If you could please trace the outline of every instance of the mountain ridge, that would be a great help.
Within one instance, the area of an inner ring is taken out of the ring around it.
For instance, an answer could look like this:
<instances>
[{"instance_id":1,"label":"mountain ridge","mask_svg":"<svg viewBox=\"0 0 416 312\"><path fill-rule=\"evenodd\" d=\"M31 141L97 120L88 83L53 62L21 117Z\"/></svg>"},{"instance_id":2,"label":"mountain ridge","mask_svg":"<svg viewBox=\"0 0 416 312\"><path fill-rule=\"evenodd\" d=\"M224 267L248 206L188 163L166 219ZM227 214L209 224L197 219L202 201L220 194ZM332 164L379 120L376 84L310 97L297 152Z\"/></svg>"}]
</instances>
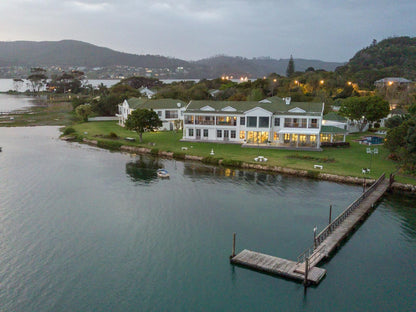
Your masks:
<instances>
[{"instance_id":1,"label":"mountain ridge","mask_svg":"<svg viewBox=\"0 0 416 312\"><path fill-rule=\"evenodd\" d=\"M274 59L269 57L247 58L236 56L229 56L219 55L195 61L188 61L177 58L154 55L140 55L116 51L106 47L102 47L89 43L76 40L67 39L58 41L0 41L0 66L26 66L30 67L45 66L73 66L90 68L116 66L127 66L139 68L165 69L167 74L192 78L214 78L226 74L238 76L262 77L274 72L281 75L285 75L288 59ZM326 62L318 60L295 59L295 70L302 71L309 67L331 71L346 63ZM178 68L183 70L178 73Z\"/></svg>"}]
</instances>

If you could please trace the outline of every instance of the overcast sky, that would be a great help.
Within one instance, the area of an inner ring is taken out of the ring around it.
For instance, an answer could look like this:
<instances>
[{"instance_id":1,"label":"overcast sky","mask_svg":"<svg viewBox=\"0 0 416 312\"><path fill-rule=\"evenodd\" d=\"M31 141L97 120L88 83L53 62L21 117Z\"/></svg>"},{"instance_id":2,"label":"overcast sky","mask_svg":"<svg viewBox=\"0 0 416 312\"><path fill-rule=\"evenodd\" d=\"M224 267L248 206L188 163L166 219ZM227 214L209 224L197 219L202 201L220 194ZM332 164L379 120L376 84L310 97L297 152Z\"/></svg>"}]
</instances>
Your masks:
<instances>
[{"instance_id":1,"label":"overcast sky","mask_svg":"<svg viewBox=\"0 0 416 312\"><path fill-rule=\"evenodd\" d=\"M190 60L195 60L221 54L233 56L253 57L268 56L275 58L287 58L292 54L294 58L320 59L326 61L348 61L358 50L369 45L373 39L380 40L393 36L416 36L416 0L0 0L0 41L32 40L37 41L55 41L65 39L80 40L119 51L137 54L156 54Z\"/></svg>"}]
</instances>

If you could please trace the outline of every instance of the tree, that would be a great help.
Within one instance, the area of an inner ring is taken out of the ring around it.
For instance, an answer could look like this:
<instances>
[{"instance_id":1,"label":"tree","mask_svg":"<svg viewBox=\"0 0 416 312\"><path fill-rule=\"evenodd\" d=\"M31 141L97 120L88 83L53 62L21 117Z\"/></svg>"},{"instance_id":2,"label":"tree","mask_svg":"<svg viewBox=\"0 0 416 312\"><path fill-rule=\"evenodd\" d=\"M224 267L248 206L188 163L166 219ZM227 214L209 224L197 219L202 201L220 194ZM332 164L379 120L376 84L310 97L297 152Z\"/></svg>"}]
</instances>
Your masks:
<instances>
[{"instance_id":1,"label":"tree","mask_svg":"<svg viewBox=\"0 0 416 312\"><path fill-rule=\"evenodd\" d=\"M19 92L19 90L23 85L24 81L23 80L18 78L14 78L13 81L14 90L17 92Z\"/></svg>"},{"instance_id":2,"label":"tree","mask_svg":"<svg viewBox=\"0 0 416 312\"><path fill-rule=\"evenodd\" d=\"M31 68L31 74L26 78L30 81L31 87L33 92L35 92L39 93L41 88L47 83L47 76L45 75L46 71L45 69L41 68Z\"/></svg>"},{"instance_id":3,"label":"tree","mask_svg":"<svg viewBox=\"0 0 416 312\"><path fill-rule=\"evenodd\" d=\"M292 55L291 55L289 60L286 72L286 76L289 77L291 77L294 73L295 72L295 68L294 61Z\"/></svg>"},{"instance_id":4,"label":"tree","mask_svg":"<svg viewBox=\"0 0 416 312\"><path fill-rule=\"evenodd\" d=\"M129 115L125 123L125 128L131 130L136 131L139 135L140 143L142 143L142 136L143 132L148 131L154 131L158 128L162 126L162 122L159 118L157 113L155 111L146 109L136 109Z\"/></svg>"},{"instance_id":5,"label":"tree","mask_svg":"<svg viewBox=\"0 0 416 312\"><path fill-rule=\"evenodd\" d=\"M85 122L89 121L88 120L88 117L91 113L91 105L89 104L85 104L77 106L75 110L76 114L79 118Z\"/></svg>"},{"instance_id":6,"label":"tree","mask_svg":"<svg viewBox=\"0 0 416 312\"><path fill-rule=\"evenodd\" d=\"M368 122L374 122L383 118L387 116L389 112L389 106L388 102L377 96L368 96L364 97L351 97L346 99L341 102L340 114L352 120L357 121L359 130L362 131L365 127Z\"/></svg>"},{"instance_id":7,"label":"tree","mask_svg":"<svg viewBox=\"0 0 416 312\"><path fill-rule=\"evenodd\" d=\"M415 172L416 168L416 116L413 116L406 119L398 126L394 128L389 129L386 138L385 147L396 156L394 157L404 164L404 168L413 173Z\"/></svg>"}]
</instances>

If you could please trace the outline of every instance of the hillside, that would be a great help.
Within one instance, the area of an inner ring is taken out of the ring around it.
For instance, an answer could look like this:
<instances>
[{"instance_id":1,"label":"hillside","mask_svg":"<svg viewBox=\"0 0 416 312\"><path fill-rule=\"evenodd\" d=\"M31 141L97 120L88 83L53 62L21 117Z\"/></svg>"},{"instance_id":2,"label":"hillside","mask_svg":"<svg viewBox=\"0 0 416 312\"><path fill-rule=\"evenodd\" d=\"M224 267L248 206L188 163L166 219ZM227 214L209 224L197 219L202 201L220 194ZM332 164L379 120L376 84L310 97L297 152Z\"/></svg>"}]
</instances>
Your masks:
<instances>
[{"instance_id":1,"label":"hillside","mask_svg":"<svg viewBox=\"0 0 416 312\"><path fill-rule=\"evenodd\" d=\"M194 63L195 65L202 68L205 67L205 70L210 73L212 77L218 77L224 74L224 73L238 75L236 76L246 75L254 77L261 77L269 75L271 73L276 73L280 75L285 75L289 59L280 59L278 60L266 57L249 59L240 57L220 56L200 60ZM313 67L316 69L323 69L329 71L334 71L339 66L343 65L343 63L327 62L316 60L294 59L295 67L295 71L304 71L309 67Z\"/></svg>"},{"instance_id":2,"label":"hillside","mask_svg":"<svg viewBox=\"0 0 416 312\"><path fill-rule=\"evenodd\" d=\"M197 61L187 61L175 58L153 55L139 55L124 53L80 41L70 40L52 41L36 42L28 41L0 42L0 67L20 66L33 67L67 66L82 67L89 69L99 67L106 68L113 67L112 71L117 75L143 75L148 73L137 71L130 72L114 67L121 66L126 66L134 68L148 68L155 69L151 75L158 74L157 77L172 78L215 78L224 74L238 76L247 76L254 78L266 76L274 72L284 76L289 59L255 58L249 59L241 57L218 56ZM295 70L302 71L309 67L331 71L344 63L334 63L315 60L295 59ZM0 72L3 78L14 78L13 73L8 73Z\"/></svg>"},{"instance_id":3,"label":"hillside","mask_svg":"<svg viewBox=\"0 0 416 312\"><path fill-rule=\"evenodd\" d=\"M371 87L375 80L387 77L403 77L412 80L416 80L416 38L404 37L396 37L383 40L378 43L374 42L369 46L357 52L349 61L345 66L337 68L336 72L348 76L352 80L358 82L360 86Z\"/></svg>"},{"instance_id":4,"label":"hillside","mask_svg":"<svg viewBox=\"0 0 416 312\"><path fill-rule=\"evenodd\" d=\"M47 66L58 65L94 67L101 67L119 65L138 67L151 67L158 68L162 67L173 68L180 66L186 66L187 62L182 60L160 56L148 55L137 55L119 52L106 48L79 41L71 40L64 40L55 42L36 42L28 41L0 42L0 64L8 63L11 66Z\"/></svg>"}]
</instances>

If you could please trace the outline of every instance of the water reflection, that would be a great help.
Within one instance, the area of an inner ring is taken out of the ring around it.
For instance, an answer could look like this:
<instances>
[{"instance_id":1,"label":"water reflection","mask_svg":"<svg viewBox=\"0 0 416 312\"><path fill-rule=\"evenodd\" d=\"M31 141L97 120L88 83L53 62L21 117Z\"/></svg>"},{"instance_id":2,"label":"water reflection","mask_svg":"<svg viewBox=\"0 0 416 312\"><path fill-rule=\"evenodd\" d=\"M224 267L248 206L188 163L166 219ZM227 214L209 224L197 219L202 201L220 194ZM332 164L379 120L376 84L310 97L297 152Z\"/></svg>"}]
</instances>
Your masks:
<instances>
[{"instance_id":1,"label":"water reflection","mask_svg":"<svg viewBox=\"0 0 416 312\"><path fill-rule=\"evenodd\" d=\"M131 162L126 163L126 174L130 176L131 180L140 184L149 184L153 182L158 179L157 173L157 169L162 168L161 164L157 158L148 157L141 155L136 158L136 160Z\"/></svg>"},{"instance_id":2,"label":"water reflection","mask_svg":"<svg viewBox=\"0 0 416 312\"><path fill-rule=\"evenodd\" d=\"M269 173L265 172L258 172L250 170L242 170L231 168L220 167L216 166L212 166L199 163L184 163L184 175L193 177L191 178L203 179L215 177L218 178L224 177L225 178L231 178L241 183L241 181L251 182L255 182L259 184L271 185L282 180L282 176L278 174Z\"/></svg>"}]
</instances>

